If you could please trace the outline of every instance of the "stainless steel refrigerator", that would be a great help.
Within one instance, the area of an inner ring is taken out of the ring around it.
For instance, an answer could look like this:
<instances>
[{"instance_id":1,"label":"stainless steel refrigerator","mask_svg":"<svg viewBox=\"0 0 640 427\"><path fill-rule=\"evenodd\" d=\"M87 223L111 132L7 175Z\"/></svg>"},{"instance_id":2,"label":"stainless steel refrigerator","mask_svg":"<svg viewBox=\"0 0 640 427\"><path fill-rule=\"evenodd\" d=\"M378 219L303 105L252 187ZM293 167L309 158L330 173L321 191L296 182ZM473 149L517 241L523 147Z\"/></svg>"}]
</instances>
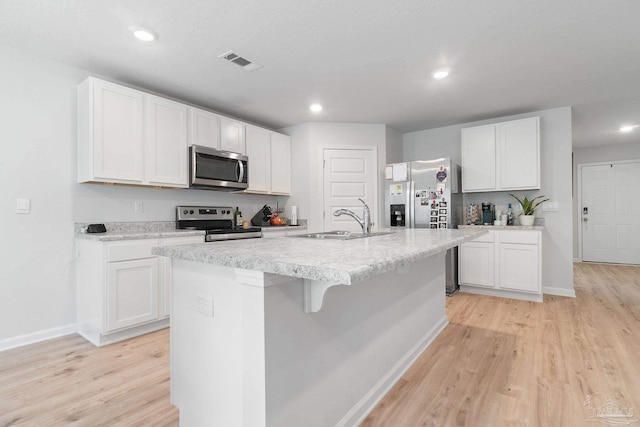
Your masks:
<instances>
[{"instance_id":1,"label":"stainless steel refrigerator","mask_svg":"<svg viewBox=\"0 0 640 427\"><path fill-rule=\"evenodd\" d=\"M385 169L385 226L391 228L422 228L439 229L456 228L462 219L462 195L459 189L460 177L460 167L448 158L414 161L387 165ZM446 293L450 295L459 289L457 275L457 247L447 250L446 257Z\"/></svg>"}]
</instances>

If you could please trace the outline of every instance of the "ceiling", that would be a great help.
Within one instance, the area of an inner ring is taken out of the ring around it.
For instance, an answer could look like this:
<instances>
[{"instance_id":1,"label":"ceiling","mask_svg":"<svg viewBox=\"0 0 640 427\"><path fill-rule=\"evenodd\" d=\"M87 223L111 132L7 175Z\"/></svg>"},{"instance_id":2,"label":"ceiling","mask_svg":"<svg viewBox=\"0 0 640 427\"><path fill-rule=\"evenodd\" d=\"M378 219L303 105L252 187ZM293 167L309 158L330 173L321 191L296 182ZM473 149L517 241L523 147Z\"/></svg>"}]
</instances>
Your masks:
<instances>
[{"instance_id":1,"label":"ceiling","mask_svg":"<svg viewBox=\"0 0 640 427\"><path fill-rule=\"evenodd\" d=\"M640 2L636 0L585 1L581 0L482 0L415 0L387 1L355 0L256 1L230 0L68 0L64 1L2 0L0 7L0 43L85 69L96 75L158 92L274 129L310 121L388 124L402 133L556 107L573 106L574 147L640 142L640 130L625 135L616 131L623 124L640 124ZM264 67L250 72L217 56L231 50ZM145 26L158 33L158 40L147 44L132 38L129 26ZM448 79L432 80L431 73L442 66L452 69ZM311 102L321 102L325 108L319 115L308 111Z\"/></svg>"}]
</instances>

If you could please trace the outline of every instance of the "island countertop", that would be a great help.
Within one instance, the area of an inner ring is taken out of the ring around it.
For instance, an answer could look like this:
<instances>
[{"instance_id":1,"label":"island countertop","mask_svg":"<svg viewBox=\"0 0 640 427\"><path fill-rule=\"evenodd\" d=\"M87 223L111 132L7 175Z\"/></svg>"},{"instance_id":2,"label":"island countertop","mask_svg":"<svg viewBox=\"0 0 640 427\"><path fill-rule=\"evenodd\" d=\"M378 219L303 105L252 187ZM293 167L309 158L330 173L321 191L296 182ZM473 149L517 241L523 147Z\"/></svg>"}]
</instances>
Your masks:
<instances>
[{"instance_id":1,"label":"island countertop","mask_svg":"<svg viewBox=\"0 0 640 427\"><path fill-rule=\"evenodd\" d=\"M184 260L250 270L254 270L287 276L350 285L445 251L462 243L487 233L486 229L405 229L395 231L391 234L348 240L332 240L295 237L282 237L267 239L251 239L177 246L156 247L152 250L154 254Z\"/></svg>"}]
</instances>

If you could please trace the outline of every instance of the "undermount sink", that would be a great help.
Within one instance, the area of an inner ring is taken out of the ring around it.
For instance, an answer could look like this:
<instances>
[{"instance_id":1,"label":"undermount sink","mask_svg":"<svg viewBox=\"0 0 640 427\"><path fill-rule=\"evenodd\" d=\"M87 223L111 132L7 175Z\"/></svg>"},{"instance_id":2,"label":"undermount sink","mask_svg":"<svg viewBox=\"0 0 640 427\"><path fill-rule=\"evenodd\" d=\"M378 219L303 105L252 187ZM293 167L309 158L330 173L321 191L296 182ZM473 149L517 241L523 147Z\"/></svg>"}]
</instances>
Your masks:
<instances>
[{"instance_id":1,"label":"undermount sink","mask_svg":"<svg viewBox=\"0 0 640 427\"><path fill-rule=\"evenodd\" d=\"M328 232L324 232L312 233L297 235L289 236L287 237L305 238L318 239L341 240L346 240L377 236L384 235L392 234L392 231L374 232L367 234L361 232L339 231L332 231Z\"/></svg>"}]
</instances>

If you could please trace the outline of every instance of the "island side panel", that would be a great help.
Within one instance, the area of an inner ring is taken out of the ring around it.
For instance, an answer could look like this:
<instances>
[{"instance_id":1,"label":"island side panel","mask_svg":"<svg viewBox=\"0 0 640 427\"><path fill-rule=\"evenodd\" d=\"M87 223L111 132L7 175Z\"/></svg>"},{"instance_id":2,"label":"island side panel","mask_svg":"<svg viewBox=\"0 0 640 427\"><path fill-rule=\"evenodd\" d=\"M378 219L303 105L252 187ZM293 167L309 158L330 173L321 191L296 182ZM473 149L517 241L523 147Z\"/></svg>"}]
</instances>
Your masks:
<instances>
[{"instance_id":1,"label":"island side panel","mask_svg":"<svg viewBox=\"0 0 640 427\"><path fill-rule=\"evenodd\" d=\"M174 259L172 296L171 355L172 402L180 409L180 424L193 427L217 425L230 426L271 426L294 425L316 426L357 425L446 324L444 281L444 259L442 253L402 268L350 286L334 286L327 291L323 308L317 313L304 314L303 280L255 272L248 275L263 275L251 285L238 280L237 269ZM198 311L200 298L213 301L213 318Z\"/></svg>"},{"instance_id":2,"label":"island side panel","mask_svg":"<svg viewBox=\"0 0 640 427\"><path fill-rule=\"evenodd\" d=\"M180 425L191 426L243 426L243 311L242 306L243 288L237 284L234 269L173 259L173 272L171 330L171 400L180 409ZM199 299L213 300L213 317L199 311Z\"/></svg>"},{"instance_id":3,"label":"island side panel","mask_svg":"<svg viewBox=\"0 0 640 427\"><path fill-rule=\"evenodd\" d=\"M361 421L419 355L446 325L445 299L444 254L440 254L403 267L401 273L390 272L350 286L334 286L327 291L323 307L318 313L303 313L303 289L302 280L265 288L266 370L267 426L305 425L304 427L346 425L354 425Z\"/></svg>"}]
</instances>

